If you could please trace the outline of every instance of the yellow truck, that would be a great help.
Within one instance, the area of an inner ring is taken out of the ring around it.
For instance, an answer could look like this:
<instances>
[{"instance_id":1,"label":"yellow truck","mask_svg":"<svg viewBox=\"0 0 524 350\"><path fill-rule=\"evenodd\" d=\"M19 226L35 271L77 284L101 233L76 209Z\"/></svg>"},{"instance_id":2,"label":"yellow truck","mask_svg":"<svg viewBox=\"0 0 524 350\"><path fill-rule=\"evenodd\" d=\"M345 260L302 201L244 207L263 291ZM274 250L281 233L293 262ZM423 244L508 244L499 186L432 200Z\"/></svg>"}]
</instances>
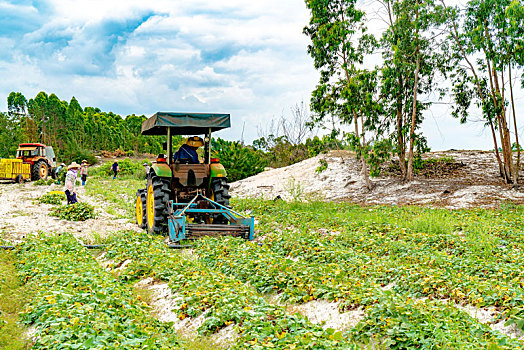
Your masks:
<instances>
[{"instance_id":1,"label":"yellow truck","mask_svg":"<svg viewBox=\"0 0 524 350\"><path fill-rule=\"evenodd\" d=\"M17 183L21 183L27 180L31 180L31 164L27 163L24 163L22 159L0 159L0 180L13 180Z\"/></svg>"}]
</instances>

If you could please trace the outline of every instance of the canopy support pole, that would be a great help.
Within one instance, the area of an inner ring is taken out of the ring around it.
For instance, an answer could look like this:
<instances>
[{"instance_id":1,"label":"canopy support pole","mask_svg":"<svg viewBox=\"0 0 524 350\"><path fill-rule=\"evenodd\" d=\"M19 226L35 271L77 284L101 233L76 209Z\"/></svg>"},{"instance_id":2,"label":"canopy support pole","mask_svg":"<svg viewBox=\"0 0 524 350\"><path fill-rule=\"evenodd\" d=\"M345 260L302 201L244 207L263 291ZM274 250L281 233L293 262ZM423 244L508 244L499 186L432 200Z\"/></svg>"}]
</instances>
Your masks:
<instances>
[{"instance_id":1,"label":"canopy support pole","mask_svg":"<svg viewBox=\"0 0 524 350\"><path fill-rule=\"evenodd\" d=\"M170 166L172 163L172 132L171 127L167 127L167 162Z\"/></svg>"},{"instance_id":2,"label":"canopy support pole","mask_svg":"<svg viewBox=\"0 0 524 350\"><path fill-rule=\"evenodd\" d=\"M207 143L206 158L206 162L207 164L211 164L211 128L209 128L208 131L207 137L209 141Z\"/></svg>"}]
</instances>

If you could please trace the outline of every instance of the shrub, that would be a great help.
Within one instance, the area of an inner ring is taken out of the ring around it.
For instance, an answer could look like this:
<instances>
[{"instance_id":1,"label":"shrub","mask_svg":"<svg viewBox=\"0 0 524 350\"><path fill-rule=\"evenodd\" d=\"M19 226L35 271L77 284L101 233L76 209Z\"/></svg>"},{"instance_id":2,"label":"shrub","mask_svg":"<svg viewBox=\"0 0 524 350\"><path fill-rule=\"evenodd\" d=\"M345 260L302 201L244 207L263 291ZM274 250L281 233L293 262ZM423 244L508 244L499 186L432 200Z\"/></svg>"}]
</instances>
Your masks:
<instances>
[{"instance_id":1,"label":"shrub","mask_svg":"<svg viewBox=\"0 0 524 350\"><path fill-rule=\"evenodd\" d=\"M268 162L263 156L264 155L262 151L255 150L251 147L242 145L240 142L227 141L219 138L212 140L212 149L214 156L218 157L225 168L227 172L227 177L229 182L233 182L254 175L263 171Z\"/></svg>"},{"instance_id":2,"label":"shrub","mask_svg":"<svg viewBox=\"0 0 524 350\"><path fill-rule=\"evenodd\" d=\"M119 170L119 176L123 175L136 177L139 179L145 179L146 175L144 168L142 164L145 162L149 164L151 163L147 160L140 161L136 160L131 160L128 158L124 158L126 159L118 160ZM113 176L113 173L111 169L113 162L107 162L99 167L92 170L91 174L94 176Z\"/></svg>"},{"instance_id":3,"label":"shrub","mask_svg":"<svg viewBox=\"0 0 524 350\"><path fill-rule=\"evenodd\" d=\"M70 205L63 205L57 208L51 212L50 216L55 216L61 219L72 221L86 221L84 220L95 218L94 207L88 204L84 203L77 202L77 203Z\"/></svg>"},{"instance_id":4,"label":"shrub","mask_svg":"<svg viewBox=\"0 0 524 350\"><path fill-rule=\"evenodd\" d=\"M51 193L53 192L42 195L38 200L41 203L57 205L61 204L63 200L67 199L66 198L65 194L61 193Z\"/></svg>"}]
</instances>

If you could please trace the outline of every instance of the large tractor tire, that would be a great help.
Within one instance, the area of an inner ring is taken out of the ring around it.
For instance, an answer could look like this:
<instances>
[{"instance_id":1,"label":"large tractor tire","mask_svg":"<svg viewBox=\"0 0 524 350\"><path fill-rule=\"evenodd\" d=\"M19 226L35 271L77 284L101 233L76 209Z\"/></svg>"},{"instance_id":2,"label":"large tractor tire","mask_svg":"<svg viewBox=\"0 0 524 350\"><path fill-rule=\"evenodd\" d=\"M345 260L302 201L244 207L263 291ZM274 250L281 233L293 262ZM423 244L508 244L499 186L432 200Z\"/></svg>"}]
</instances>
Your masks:
<instances>
[{"instance_id":1,"label":"large tractor tire","mask_svg":"<svg viewBox=\"0 0 524 350\"><path fill-rule=\"evenodd\" d=\"M168 216L167 205L170 198L170 178L162 178L153 173L150 173L146 190L146 211L147 215L146 224L147 229L150 234L163 234L167 233L168 224L167 220Z\"/></svg>"},{"instance_id":2,"label":"large tractor tire","mask_svg":"<svg viewBox=\"0 0 524 350\"><path fill-rule=\"evenodd\" d=\"M225 178L212 178L211 185L211 199L219 204L220 204L229 208L230 206L229 200L230 200L229 190L230 186L227 183ZM224 216L220 214L213 218L212 222L216 224L226 224L228 222Z\"/></svg>"},{"instance_id":3,"label":"large tractor tire","mask_svg":"<svg viewBox=\"0 0 524 350\"><path fill-rule=\"evenodd\" d=\"M136 222L139 227L143 229L147 228L147 209L146 211L147 204L146 193L146 189L140 189L137 191L136 198L135 206L136 212Z\"/></svg>"},{"instance_id":4,"label":"large tractor tire","mask_svg":"<svg viewBox=\"0 0 524 350\"><path fill-rule=\"evenodd\" d=\"M47 180L47 179L49 172L48 164L43 160L39 160L33 165L31 173L31 177L32 181L35 181L40 179Z\"/></svg>"}]
</instances>

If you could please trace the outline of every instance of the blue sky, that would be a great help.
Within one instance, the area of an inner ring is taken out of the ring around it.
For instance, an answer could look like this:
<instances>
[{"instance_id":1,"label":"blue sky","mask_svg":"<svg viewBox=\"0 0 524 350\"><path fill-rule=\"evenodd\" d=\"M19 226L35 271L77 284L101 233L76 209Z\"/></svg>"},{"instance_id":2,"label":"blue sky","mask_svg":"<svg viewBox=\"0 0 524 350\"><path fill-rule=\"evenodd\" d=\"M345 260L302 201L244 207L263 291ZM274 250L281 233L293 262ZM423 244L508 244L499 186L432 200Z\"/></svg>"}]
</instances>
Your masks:
<instances>
[{"instance_id":1,"label":"blue sky","mask_svg":"<svg viewBox=\"0 0 524 350\"><path fill-rule=\"evenodd\" d=\"M125 116L132 113L150 115L157 111L225 112L232 114L233 128L217 135L229 139L240 139L245 124L244 138L248 141L258 137L257 129L266 127L272 118L291 115L290 108L301 101L308 101L318 79L318 75L306 50L308 39L301 31L308 21L308 12L302 0L273 0L257 1L227 0L220 1L200 0L185 1L171 0L24 0L0 0L0 110L6 110L6 98L10 91L20 91L29 99L40 91L53 92L66 101L75 96L83 106L93 106ZM433 150L454 148L487 149L492 148L490 135L479 123L462 126L450 116L446 106L440 106L427 113L423 129ZM520 111L524 110L523 97L519 99Z\"/></svg>"}]
</instances>

